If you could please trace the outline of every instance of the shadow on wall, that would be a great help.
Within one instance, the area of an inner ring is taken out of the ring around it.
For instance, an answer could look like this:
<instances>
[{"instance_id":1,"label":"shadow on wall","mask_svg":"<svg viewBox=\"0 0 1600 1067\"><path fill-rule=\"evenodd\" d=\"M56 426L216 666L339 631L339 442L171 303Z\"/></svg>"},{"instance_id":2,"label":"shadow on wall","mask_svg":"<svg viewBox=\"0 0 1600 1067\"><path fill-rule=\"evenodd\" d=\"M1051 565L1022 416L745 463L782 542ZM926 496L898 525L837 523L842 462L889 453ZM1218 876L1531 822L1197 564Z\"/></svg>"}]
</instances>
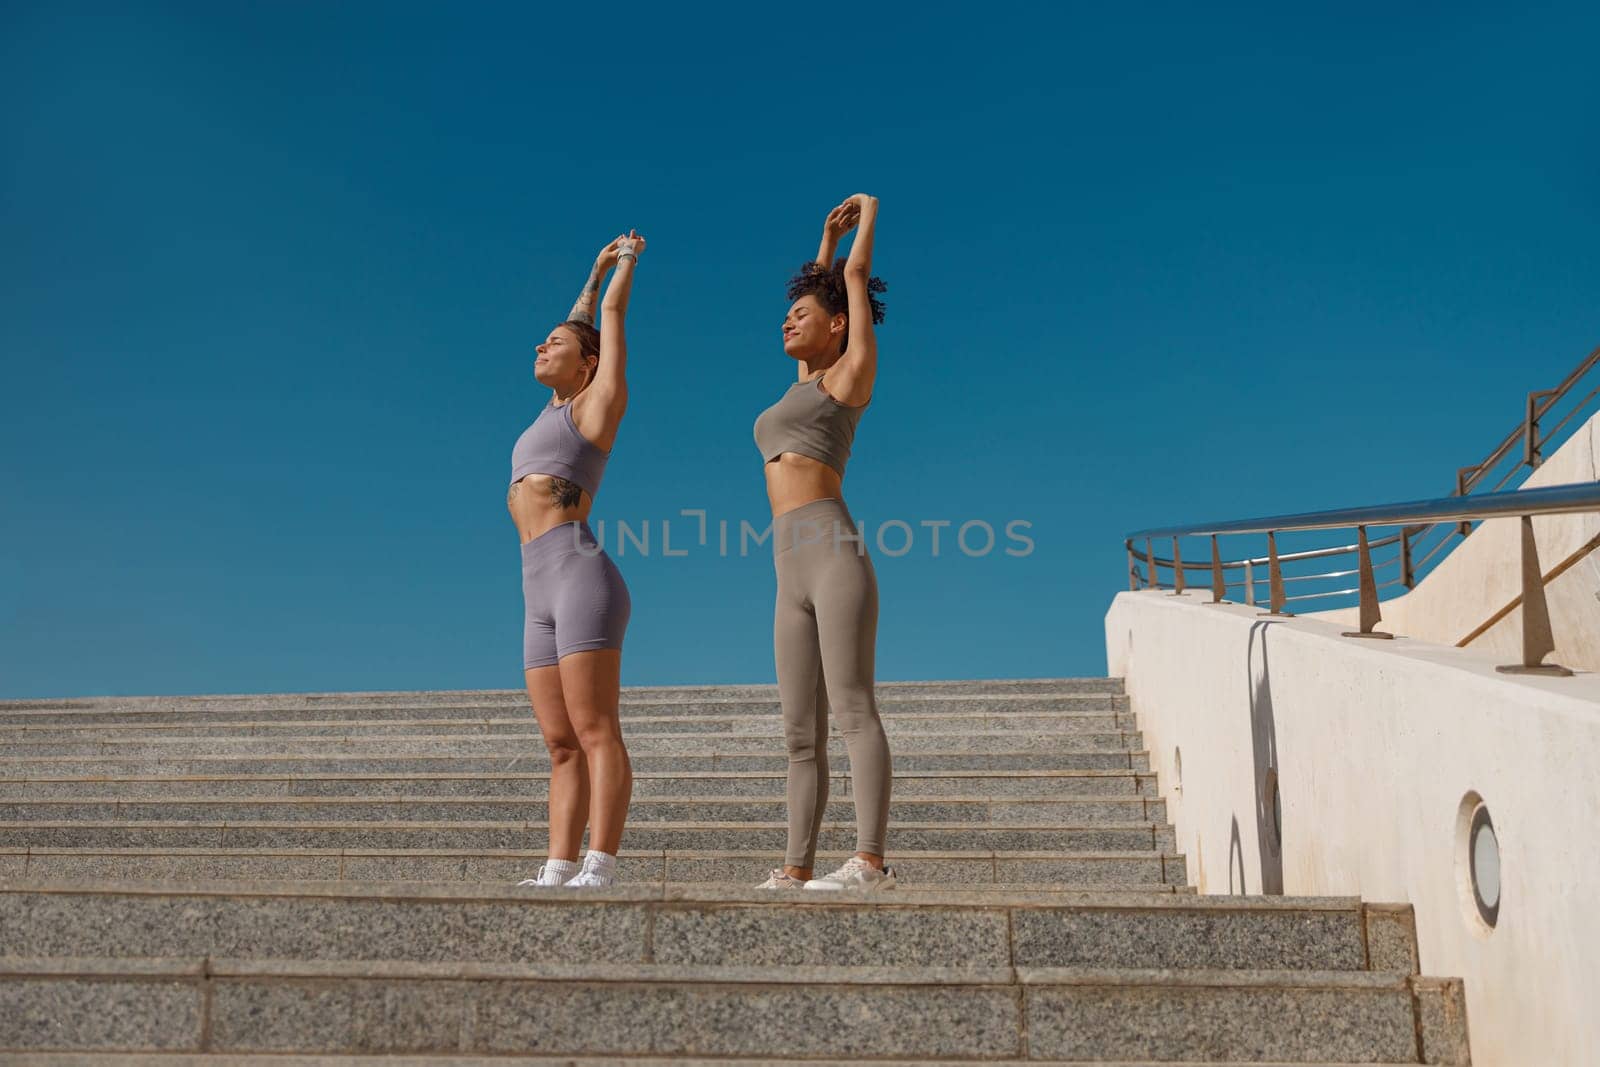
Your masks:
<instances>
[{"instance_id":1,"label":"shadow on wall","mask_svg":"<svg viewBox=\"0 0 1600 1067\"><path fill-rule=\"evenodd\" d=\"M1252 625L1247 662L1249 678L1251 733L1253 749L1254 793L1257 849L1260 860L1260 893L1267 895L1283 895L1282 831L1278 781L1279 765L1267 648L1267 632L1276 623L1260 622ZM1244 893L1242 848L1239 860L1241 889ZM1235 842L1238 837L1238 826L1235 818L1233 831Z\"/></svg>"},{"instance_id":2,"label":"shadow on wall","mask_svg":"<svg viewBox=\"0 0 1600 1067\"><path fill-rule=\"evenodd\" d=\"M1248 891L1244 866L1244 858L1238 820L1236 815L1231 818L1229 858L1228 868L1229 872L1229 893L1233 895L1246 895Z\"/></svg>"}]
</instances>

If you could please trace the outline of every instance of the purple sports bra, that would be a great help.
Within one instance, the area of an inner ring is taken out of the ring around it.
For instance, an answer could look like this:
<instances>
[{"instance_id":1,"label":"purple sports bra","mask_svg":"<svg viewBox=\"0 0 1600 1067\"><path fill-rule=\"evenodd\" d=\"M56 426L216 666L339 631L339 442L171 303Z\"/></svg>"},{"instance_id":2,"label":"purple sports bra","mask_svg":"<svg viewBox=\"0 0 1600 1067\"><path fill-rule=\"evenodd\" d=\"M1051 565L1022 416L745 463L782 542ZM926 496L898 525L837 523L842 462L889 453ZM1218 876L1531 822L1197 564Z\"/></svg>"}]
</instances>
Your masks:
<instances>
[{"instance_id":1,"label":"purple sports bra","mask_svg":"<svg viewBox=\"0 0 1600 1067\"><path fill-rule=\"evenodd\" d=\"M517 440L512 451L512 484L528 475L537 473L570 480L594 497L597 492L610 452L599 448L582 435L575 424L571 412L571 402L556 406L552 399Z\"/></svg>"}]
</instances>

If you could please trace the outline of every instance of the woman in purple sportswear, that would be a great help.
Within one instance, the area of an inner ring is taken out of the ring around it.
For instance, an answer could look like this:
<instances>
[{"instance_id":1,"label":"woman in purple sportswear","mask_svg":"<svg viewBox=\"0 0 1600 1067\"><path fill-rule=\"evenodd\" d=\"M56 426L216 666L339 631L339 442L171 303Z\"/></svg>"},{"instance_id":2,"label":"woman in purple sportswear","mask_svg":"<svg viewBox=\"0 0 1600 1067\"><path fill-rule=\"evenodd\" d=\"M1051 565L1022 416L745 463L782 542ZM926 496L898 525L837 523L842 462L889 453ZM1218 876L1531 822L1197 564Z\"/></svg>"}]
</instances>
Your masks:
<instances>
[{"instance_id":1,"label":"woman in purple sportswear","mask_svg":"<svg viewBox=\"0 0 1600 1067\"><path fill-rule=\"evenodd\" d=\"M624 322L635 266L646 241L634 231L604 246L570 315L536 347L535 379L551 391L548 403L515 443L507 505L520 537L525 608L524 662L526 690L551 759L548 799L549 859L524 885L606 887L616 879L616 857L631 796L632 773L619 722L621 648L630 612L630 595L617 567L598 545L587 520L627 404ZM613 273L601 304L597 329L595 303L607 272ZM590 847L580 869L577 859L586 824Z\"/></svg>"}]
</instances>

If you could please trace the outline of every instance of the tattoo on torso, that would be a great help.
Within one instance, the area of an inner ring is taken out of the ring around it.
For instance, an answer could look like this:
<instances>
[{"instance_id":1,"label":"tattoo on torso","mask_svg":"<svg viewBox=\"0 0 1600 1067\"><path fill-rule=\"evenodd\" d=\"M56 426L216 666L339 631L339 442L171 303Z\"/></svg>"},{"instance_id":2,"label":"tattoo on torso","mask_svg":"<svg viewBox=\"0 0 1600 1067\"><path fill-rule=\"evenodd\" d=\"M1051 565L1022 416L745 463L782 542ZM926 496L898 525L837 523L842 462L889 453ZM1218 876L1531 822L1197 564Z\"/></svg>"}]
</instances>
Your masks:
<instances>
[{"instance_id":1,"label":"tattoo on torso","mask_svg":"<svg viewBox=\"0 0 1600 1067\"><path fill-rule=\"evenodd\" d=\"M566 509L578 506L581 499L581 488L572 481L557 477L552 477L550 483L550 493L552 502L559 508Z\"/></svg>"},{"instance_id":2,"label":"tattoo on torso","mask_svg":"<svg viewBox=\"0 0 1600 1067\"><path fill-rule=\"evenodd\" d=\"M550 479L548 487L551 501L557 508L568 509L576 507L580 504L582 491L581 487L569 480L549 475ZM524 482L520 480L510 486L507 498L508 507L512 506Z\"/></svg>"}]
</instances>

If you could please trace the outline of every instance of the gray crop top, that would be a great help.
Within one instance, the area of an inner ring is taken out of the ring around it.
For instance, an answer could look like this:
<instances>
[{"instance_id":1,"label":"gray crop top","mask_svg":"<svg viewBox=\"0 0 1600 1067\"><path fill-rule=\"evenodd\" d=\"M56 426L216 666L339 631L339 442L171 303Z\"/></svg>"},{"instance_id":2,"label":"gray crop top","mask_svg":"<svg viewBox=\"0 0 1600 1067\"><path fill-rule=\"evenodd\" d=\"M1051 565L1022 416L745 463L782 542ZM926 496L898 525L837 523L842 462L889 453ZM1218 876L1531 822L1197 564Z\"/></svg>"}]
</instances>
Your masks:
<instances>
[{"instance_id":1,"label":"gray crop top","mask_svg":"<svg viewBox=\"0 0 1600 1067\"><path fill-rule=\"evenodd\" d=\"M595 497L610 453L599 448L582 435L576 426L571 411L571 402L557 407L552 399L534 421L518 438L512 451L512 484L529 474L538 473L569 480Z\"/></svg>"},{"instance_id":2,"label":"gray crop top","mask_svg":"<svg viewBox=\"0 0 1600 1067\"><path fill-rule=\"evenodd\" d=\"M786 452L792 452L824 462L843 476L858 422L867 405L852 407L840 403L824 391L821 376L803 380L790 387L779 401L761 413L754 425L754 438L765 462L769 462Z\"/></svg>"}]
</instances>

